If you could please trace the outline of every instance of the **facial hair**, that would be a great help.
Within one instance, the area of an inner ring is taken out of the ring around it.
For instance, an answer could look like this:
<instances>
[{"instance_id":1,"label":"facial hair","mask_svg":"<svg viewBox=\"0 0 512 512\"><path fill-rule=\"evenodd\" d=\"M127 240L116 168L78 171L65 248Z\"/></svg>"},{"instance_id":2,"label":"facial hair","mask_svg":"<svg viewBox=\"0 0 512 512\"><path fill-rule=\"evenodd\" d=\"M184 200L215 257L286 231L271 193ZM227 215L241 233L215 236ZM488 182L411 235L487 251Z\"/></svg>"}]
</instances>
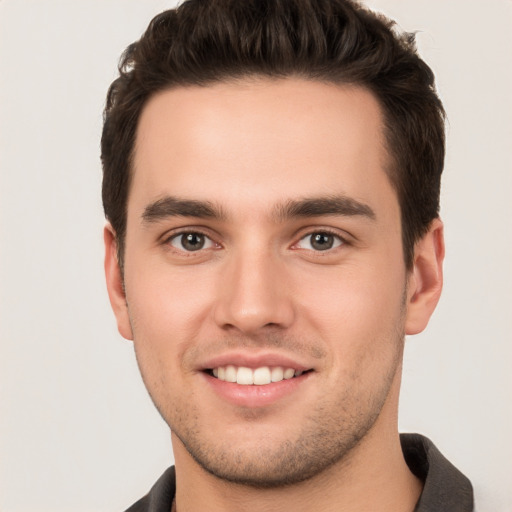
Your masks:
<instances>
[{"instance_id":1,"label":"facial hair","mask_svg":"<svg viewBox=\"0 0 512 512\"><path fill-rule=\"evenodd\" d=\"M197 464L207 472L222 480L255 488L275 488L296 484L316 476L335 464L347 462L352 451L371 430L379 416L390 393L395 376L401 369L404 339L403 329L389 336L388 343L393 344L394 350L385 361L378 362L387 368L380 378L379 384L368 391L357 368L352 368L339 386L326 391L324 399L318 401L301 420L300 428L288 437L273 440L271 433L266 439L255 439L255 444L239 446L235 440L226 435L223 439L213 439L204 433L209 429L200 418L194 405L193 397L188 397L186 403L177 397L164 403L153 400L163 418ZM325 355L313 343L290 342L279 336L270 336L265 343L266 347L284 346L289 347L293 345L296 352L309 350L309 356L321 358ZM240 412L247 424L248 431L265 417L265 413L248 410ZM231 339L223 344L227 346L240 346L254 344L251 340ZM359 363L364 366L366 355L372 359L372 355L362 354Z\"/></svg>"}]
</instances>

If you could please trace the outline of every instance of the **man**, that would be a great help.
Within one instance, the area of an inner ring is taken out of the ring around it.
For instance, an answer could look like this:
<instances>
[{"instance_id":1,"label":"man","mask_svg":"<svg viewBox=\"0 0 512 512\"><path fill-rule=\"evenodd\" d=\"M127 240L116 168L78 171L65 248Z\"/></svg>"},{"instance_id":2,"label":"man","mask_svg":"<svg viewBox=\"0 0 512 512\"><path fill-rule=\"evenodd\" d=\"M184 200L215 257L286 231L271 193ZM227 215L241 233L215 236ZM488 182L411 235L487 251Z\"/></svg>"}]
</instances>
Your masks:
<instances>
[{"instance_id":1,"label":"man","mask_svg":"<svg viewBox=\"0 0 512 512\"><path fill-rule=\"evenodd\" d=\"M102 147L107 287L121 335L134 341L138 365L153 401L171 430L175 464L130 511L333 510L368 511L472 511L472 485L425 437L398 434L397 419L404 337L425 329L442 289L443 227L439 215L439 188L444 156L444 111L435 92L432 71L416 54L412 36L394 34L391 22L348 0L191 0L154 18L141 40L128 48L107 99Z\"/></svg>"}]
</instances>

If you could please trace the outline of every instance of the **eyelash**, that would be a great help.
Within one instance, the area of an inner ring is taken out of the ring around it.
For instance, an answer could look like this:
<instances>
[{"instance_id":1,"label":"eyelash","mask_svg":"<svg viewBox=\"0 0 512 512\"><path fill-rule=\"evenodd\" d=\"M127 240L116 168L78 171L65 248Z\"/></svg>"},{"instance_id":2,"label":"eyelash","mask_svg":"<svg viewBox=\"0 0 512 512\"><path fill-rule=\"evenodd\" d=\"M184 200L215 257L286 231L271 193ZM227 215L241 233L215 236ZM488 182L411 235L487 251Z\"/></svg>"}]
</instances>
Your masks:
<instances>
[{"instance_id":1,"label":"eyelash","mask_svg":"<svg viewBox=\"0 0 512 512\"><path fill-rule=\"evenodd\" d=\"M302 249L296 246L302 241L314 235L324 235L331 236L338 240L339 244L334 247L323 250L305 249L312 252L316 255L320 256L324 253L327 254L331 253L336 249L345 246L350 245L346 237L342 236L339 232L332 229L319 227L315 229L309 230L300 236L299 240L293 244L292 248L296 247L297 251Z\"/></svg>"},{"instance_id":2,"label":"eyelash","mask_svg":"<svg viewBox=\"0 0 512 512\"><path fill-rule=\"evenodd\" d=\"M175 232L163 238L162 244L175 251L192 256L196 253L200 254L207 250L218 249L222 247L220 243L216 242L212 236L204 231L196 228L197 229L186 229ZM291 249L308 251L320 256L323 253L328 254L339 248L350 244L346 237L340 235L340 233L332 229L320 227L303 232L298 240L291 245ZM316 234L331 236L338 240L340 243L334 247L323 250L305 249L297 247L300 242ZM172 246L171 242L185 235L199 235L210 241L213 247L201 248L195 251L191 250L189 251Z\"/></svg>"},{"instance_id":3,"label":"eyelash","mask_svg":"<svg viewBox=\"0 0 512 512\"><path fill-rule=\"evenodd\" d=\"M207 249L215 249L220 248L220 244L215 241L212 236L205 232L201 230L196 228L197 229L186 229L175 232L167 236L163 239L163 244L172 250L178 251L185 254L194 255L194 253L201 253L205 250L202 247L196 251L188 251L184 249L179 249L171 245L173 241L185 235L198 235L210 241L214 247L210 247L206 248Z\"/></svg>"}]
</instances>

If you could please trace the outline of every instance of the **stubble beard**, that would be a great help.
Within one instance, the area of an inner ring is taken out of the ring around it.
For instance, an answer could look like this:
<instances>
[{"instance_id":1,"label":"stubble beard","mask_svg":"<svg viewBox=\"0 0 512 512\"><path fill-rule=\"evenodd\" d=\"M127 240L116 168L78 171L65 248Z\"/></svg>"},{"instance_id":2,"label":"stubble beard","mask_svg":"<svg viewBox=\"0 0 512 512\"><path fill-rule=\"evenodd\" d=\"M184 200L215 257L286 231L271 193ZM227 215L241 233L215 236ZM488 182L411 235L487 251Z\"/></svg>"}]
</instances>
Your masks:
<instances>
[{"instance_id":1,"label":"stubble beard","mask_svg":"<svg viewBox=\"0 0 512 512\"><path fill-rule=\"evenodd\" d=\"M156 396L163 396L150 391L152 387L144 380L154 404L164 420L195 462L208 473L224 481L253 488L268 489L294 485L313 478L335 465L348 465L353 451L373 428L392 392L393 385L397 378L399 385L405 339L404 327L405 309L405 290L404 292L399 323L395 324L393 333L388 333L388 343L392 344L393 350L388 359L386 371L381 375L379 383L373 389L364 391L364 376L358 375L358 368L352 368L353 373L350 385L344 387L343 392L331 399L316 404L302 421L302 426L294 436L265 446L265 438L253 446L238 449L234 439L214 440L204 434L207 428L190 400L181 401L175 397L167 396L167 400L155 400ZM144 374L142 361L137 353L137 360L144 379ZM290 425L298 420L290 417ZM251 422L247 421L247 429L251 429Z\"/></svg>"},{"instance_id":2,"label":"stubble beard","mask_svg":"<svg viewBox=\"0 0 512 512\"><path fill-rule=\"evenodd\" d=\"M181 427L171 429L197 464L208 473L224 481L253 488L268 489L289 486L306 481L324 472L334 465L349 464L351 452L372 429L388 395L384 392L373 400L370 410L361 410L332 418L327 421L319 421L318 418L325 418L325 414L319 406L305 421L299 435L294 439L283 440L276 446L265 447L263 441L258 449L246 449L236 452L236 441L225 445L205 443L200 435L195 435L198 426L193 426L183 434Z\"/></svg>"},{"instance_id":3,"label":"stubble beard","mask_svg":"<svg viewBox=\"0 0 512 512\"><path fill-rule=\"evenodd\" d=\"M366 394L357 391L357 382L334 399L317 404L302 421L301 429L294 429L295 436L265 445L266 438L250 447L238 448L234 439L214 440L203 434L207 428L190 405L174 410L174 415L157 407L175 435L198 465L207 472L224 481L255 488L274 488L298 484L314 477L335 465L350 464L350 455L373 428L389 396L396 374L400 372L404 338L402 334L396 340L397 350L378 388ZM247 429L251 429L251 422L247 421ZM291 418L291 423L298 420Z\"/></svg>"}]
</instances>

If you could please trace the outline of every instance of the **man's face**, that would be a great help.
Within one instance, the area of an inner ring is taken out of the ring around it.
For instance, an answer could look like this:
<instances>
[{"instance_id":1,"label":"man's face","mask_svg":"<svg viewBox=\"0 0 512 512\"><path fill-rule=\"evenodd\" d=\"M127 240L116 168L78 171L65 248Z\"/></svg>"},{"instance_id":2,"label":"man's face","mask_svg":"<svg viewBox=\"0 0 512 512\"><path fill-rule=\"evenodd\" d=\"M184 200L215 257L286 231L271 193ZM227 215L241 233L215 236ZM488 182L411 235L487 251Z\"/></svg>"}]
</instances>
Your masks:
<instances>
[{"instance_id":1,"label":"man's face","mask_svg":"<svg viewBox=\"0 0 512 512\"><path fill-rule=\"evenodd\" d=\"M367 433L396 428L396 404L408 300L411 295L403 259L399 204L384 170L388 164L379 106L373 96L363 89L290 79L275 81L257 79L202 87L177 88L152 97L142 114L137 136L133 179L128 204L124 277L127 311L117 311L120 333L134 340L138 363L151 397L171 428L176 457L191 457L210 472L225 479L257 485L278 485L310 477L342 459Z\"/></svg>"}]
</instances>

